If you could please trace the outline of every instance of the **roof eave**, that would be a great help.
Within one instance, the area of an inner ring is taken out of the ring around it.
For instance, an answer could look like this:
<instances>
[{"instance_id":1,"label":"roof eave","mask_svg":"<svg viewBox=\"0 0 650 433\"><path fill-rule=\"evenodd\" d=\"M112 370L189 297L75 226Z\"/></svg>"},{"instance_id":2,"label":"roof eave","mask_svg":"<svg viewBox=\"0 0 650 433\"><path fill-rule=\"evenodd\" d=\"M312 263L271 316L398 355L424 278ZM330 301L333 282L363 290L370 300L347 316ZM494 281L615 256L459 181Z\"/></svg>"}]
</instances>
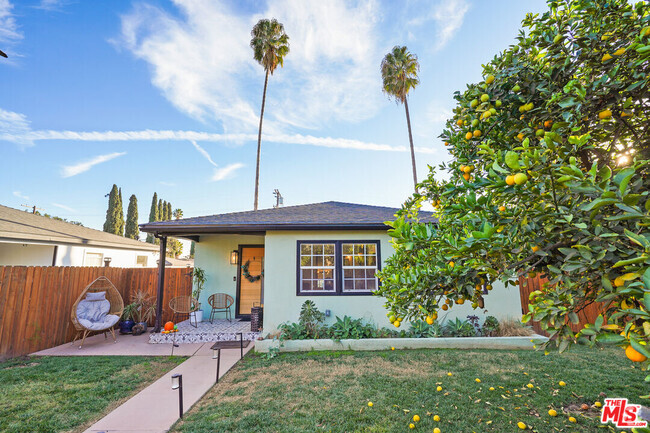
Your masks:
<instances>
[{"instance_id":1,"label":"roof eave","mask_svg":"<svg viewBox=\"0 0 650 433\"><path fill-rule=\"evenodd\" d=\"M267 231L287 231L310 230L325 230L329 231L338 230L386 230L390 227L382 223L352 223L330 224L320 224L306 223L304 224L221 224L185 225L181 226L169 225L152 225L146 224L140 225L140 230L147 233L155 233L161 235L216 234L223 233L249 233L251 232L264 234Z\"/></svg>"},{"instance_id":2,"label":"roof eave","mask_svg":"<svg viewBox=\"0 0 650 433\"><path fill-rule=\"evenodd\" d=\"M154 246L153 248L147 245L134 245L114 244L100 241L88 240L85 242L74 242L64 239L51 238L47 237L39 238L31 238L4 236L0 235L0 242L23 244L46 245L61 245L77 247L106 248L125 250L132 250L152 252L156 252L160 249Z\"/></svg>"}]
</instances>

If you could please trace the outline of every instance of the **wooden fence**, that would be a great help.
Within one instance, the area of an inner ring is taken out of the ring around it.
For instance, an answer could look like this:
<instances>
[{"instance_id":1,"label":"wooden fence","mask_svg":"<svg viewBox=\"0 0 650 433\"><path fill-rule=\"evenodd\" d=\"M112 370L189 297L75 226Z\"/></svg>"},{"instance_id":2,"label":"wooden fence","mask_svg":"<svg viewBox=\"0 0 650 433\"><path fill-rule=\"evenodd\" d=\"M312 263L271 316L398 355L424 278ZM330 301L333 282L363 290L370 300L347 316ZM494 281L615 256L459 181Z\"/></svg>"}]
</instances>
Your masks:
<instances>
[{"instance_id":1,"label":"wooden fence","mask_svg":"<svg viewBox=\"0 0 650 433\"><path fill-rule=\"evenodd\" d=\"M529 311L529 296L533 291L542 289L543 284L549 280L538 276L531 278L522 275L519 279L520 296L523 314L527 314ZM591 304L578 313L580 321L577 325L571 323L571 327L574 332L576 332L584 328L584 325L588 323L593 323L601 311L600 312L599 304ZM548 336L548 333L543 330L538 322L531 321L534 331L539 334Z\"/></svg>"},{"instance_id":2,"label":"wooden fence","mask_svg":"<svg viewBox=\"0 0 650 433\"><path fill-rule=\"evenodd\" d=\"M75 333L70 317L72 306L84 288L99 276L106 276L115 286L122 295L125 305L129 303L133 294L141 290L156 298L158 275L158 268L57 267L0 266L0 359L18 356L56 346L71 341ZM171 312L168 306L169 300L179 295L190 295L192 287L191 268L170 268L165 270L165 286L163 302L163 321L171 320Z\"/></svg>"}]
</instances>

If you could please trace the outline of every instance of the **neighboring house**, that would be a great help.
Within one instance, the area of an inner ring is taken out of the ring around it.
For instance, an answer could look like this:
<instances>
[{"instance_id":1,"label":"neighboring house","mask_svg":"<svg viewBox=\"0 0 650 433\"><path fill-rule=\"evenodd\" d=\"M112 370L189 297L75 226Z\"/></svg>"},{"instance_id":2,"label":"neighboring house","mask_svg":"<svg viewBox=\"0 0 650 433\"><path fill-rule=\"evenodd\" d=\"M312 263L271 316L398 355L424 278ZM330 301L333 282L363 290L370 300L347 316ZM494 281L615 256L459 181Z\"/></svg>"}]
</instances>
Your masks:
<instances>
[{"instance_id":1,"label":"neighboring house","mask_svg":"<svg viewBox=\"0 0 650 433\"><path fill-rule=\"evenodd\" d=\"M17 266L104 266L106 260L110 259L110 267L157 267L158 246L34 214L0 205L0 265Z\"/></svg>"},{"instance_id":2,"label":"neighboring house","mask_svg":"<svg viewBox=\"0 0 650 433\"><path fill-rule=\"evenodd\" d=\"M328 322L345 315L374 322L381 327L389 326L383 299L370 293L380 284L375 274L394 251L384 221L393 220L398 209L337 202L326 202L313 204L224 214L142 224L140 229L145 232L190 239L196 242L195 265L206 270L206 285L199 299L205 318L211 313L207 300L212 293L227 293L235 299L234 312L238 318L250 318L251 306L264 305L264 332L274 332L281 322L297 321L302 303L310 298L322 312L329 312ZM484 301L489 314L502 318L521 316L520 296L517 290L498 284ZM477 314L469 305L456 306L450 311L449 318ZM420 215L432 221L431 214L424 212Z\"/></svg>"},{"instance_id":3,"label":"neighboring house","mask_svg":"<svg viewBox=\"0 0 650 433\"><path fill-rule=\"evenodd\" d=\"M178 268L184 268L188 267L193 268L194 266L194 259L189 258L185 259L181 258L175 258L167 257L165 263L165 267ZM160 263L156 260L156 266Z\"/></svg>"}]
</instances>

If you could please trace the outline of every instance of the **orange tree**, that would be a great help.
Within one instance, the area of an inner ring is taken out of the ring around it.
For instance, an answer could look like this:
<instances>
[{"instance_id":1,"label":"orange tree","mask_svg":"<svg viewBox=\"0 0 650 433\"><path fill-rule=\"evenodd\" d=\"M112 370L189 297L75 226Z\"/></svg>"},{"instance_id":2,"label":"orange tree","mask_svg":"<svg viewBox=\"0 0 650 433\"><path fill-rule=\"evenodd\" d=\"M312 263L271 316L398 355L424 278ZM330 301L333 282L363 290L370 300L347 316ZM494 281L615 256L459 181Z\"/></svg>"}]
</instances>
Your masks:
<instances>
[{"instance_id":1,"label":"orange tree","mask_svg":"<svg viewBox=\"0 0 650 433\"><path fill-rule=\"evenodd\" d=\"M447 304L470 302L477 309L497 279L516 286L517 277L529 273L543 273L550 281L542 290L531 293L529 312L522 321L536 320L551 334L550 345L564 350L573 342L618 344L629 349L628 355L642 361L650 352L650 246L650 196L648 191L650 148L650 73L650 7L644 1L633 5L624 0L567 0L548 2L548 13L526 16L517 42L484 66L484 80L455 95L457 106L442 135L451 155L450 162L439 167L449 174L449 180L439 180L432 168L419 193L407 200L389 231L396 250L380 274L383 283L376 293L386 298L392 320L426 318L430 323ZM578 322L578 313L591 303L600 303L603 312L596 321L575 334L569 324ZM417 211L426 200L435 206L438 224L420 222Z\"/></svg>"}]
</instances>

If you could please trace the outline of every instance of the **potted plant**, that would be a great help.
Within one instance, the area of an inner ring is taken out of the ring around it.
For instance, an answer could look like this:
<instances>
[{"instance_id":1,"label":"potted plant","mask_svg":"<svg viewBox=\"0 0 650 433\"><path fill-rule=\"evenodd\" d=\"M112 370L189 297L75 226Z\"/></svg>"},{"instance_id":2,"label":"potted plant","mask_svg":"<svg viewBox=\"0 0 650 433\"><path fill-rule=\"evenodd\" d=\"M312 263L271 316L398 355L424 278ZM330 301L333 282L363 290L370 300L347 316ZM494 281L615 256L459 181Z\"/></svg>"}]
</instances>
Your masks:
<instances>
[{"instance_id":1,"label":"potted plant","mask_svg":"<svg viewBox=\"0 0 650 433\"><path fill-rule=\"evenodd\" d=\"M137 304L132 303L125 306L121 317L121 321L119 325L120 329L120 334L128 334L132 332L132 329L136 322L133 319L134 312L137 308Z\"/></svg>"},{"instance_id":2,"label":"potted plant","mask_svg":"<svg viewBox=\"0 0 650 433\"><path fill-rule=\"evenodd\" d=\"M206 281L205 275L205 271L199 267L195 267L193 273L193 281L195 288L192 293L192 298L196 299L198 303L200 295ZM190 313L190 319L195 321L197 323L202 321L203 312L201 309L201 305L199 302L197 311Z\"/></svg>"},{"instance_id":3,"label":"potted plant","mask_svg":"<svg viewBox=\"0 0 650 433\"><path fill-rule=\"evenodd\" d=\"M143 333L147 330L148 323L155 315L155 299L142 290L139 290L132 295L132 305L135 305L132 315L136 323L131 332L135 335L139 335Z\"/></svg>"}]
</instances>

